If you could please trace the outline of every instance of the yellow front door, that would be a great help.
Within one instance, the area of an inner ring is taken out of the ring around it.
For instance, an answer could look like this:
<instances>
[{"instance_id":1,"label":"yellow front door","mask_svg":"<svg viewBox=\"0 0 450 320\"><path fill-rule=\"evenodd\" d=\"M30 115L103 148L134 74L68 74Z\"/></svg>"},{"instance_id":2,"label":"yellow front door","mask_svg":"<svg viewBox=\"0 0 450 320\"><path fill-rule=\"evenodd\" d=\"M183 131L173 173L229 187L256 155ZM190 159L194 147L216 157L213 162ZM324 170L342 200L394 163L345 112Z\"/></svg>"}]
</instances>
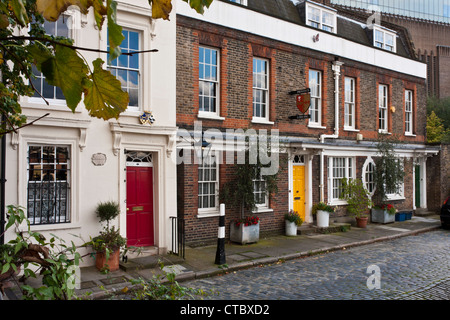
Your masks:
<instances>
[{"instance_id":1,"label":"yellow front door","mask_svg":"<svg viewBox=\"0 0 450 320\"><path fill-rule=\"evenodd\" d=\"M295 165L293 167L293 210L298 212L301 217L304 222L305 220L305 200L306 202L305 195L305 166Z\"/></svg>"}]
</instances>

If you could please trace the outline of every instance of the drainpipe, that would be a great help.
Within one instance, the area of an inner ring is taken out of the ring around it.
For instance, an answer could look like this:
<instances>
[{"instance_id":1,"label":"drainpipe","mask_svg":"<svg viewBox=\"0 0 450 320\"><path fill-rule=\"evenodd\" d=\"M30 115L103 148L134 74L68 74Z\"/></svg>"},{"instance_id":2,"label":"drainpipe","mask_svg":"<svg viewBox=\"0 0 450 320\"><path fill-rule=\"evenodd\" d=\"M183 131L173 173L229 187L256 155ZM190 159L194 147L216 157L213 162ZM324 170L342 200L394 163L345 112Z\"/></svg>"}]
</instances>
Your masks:
<instances>
[{"instance_id":1,"label":"drainpipe","mask_svg":"<svg viewBox=\"0 0 450 320\"><path fill-rule=\"evenodd\" d=\"M324 134L320 136L320 142L323 143L325 138L331 138L335 139L339 137L339 93L340 89L339 85L340 75L340 68L343 64L343 62L340 62L337 57L333 63L332 68L332 69L334 73L335 87L335 92L334 90L335 96L334 102L335 104L335 123L334 134L332 135L326 135Z\"/></svg>"},{"instance_id":2,"label":"drainpipe","mask_svg":"<svg viewBox=\"0 0 450 320\"><path fill-rule=\"evenodd\" d=\"M319 184L320 192L320 202L324 202L324 153L322 149L320 152L320 186Z\"/></svg>"}]
</instances>

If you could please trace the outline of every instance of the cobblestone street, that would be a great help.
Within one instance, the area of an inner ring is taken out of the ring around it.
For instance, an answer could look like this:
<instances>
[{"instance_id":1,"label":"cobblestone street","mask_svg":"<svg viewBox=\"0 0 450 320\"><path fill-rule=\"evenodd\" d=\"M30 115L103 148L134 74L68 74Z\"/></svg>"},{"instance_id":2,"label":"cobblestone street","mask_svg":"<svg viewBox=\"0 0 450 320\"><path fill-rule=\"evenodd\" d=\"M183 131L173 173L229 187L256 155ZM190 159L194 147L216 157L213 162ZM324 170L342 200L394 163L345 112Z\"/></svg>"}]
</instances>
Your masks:
<instances>
[{"instance_id":1,"label":"cobblestone street","mask_svg":"<svg viewBox=\"0 0 450 320\"><path fill-rule=\"evenodd\" d=\"M212 277L183 283L183 286L215 291L217 295L210 296L211 299L242 300L304 300L310 299L335 300L399 300L421 299L442 300L450 300L450 258L449 254L450 242L450 232L445 229L421 234L328 253L234 272L221 276ZM375 287L374 273L368 270L369 266L379 267L379 288Z\"/></svg>"}]
</instances>

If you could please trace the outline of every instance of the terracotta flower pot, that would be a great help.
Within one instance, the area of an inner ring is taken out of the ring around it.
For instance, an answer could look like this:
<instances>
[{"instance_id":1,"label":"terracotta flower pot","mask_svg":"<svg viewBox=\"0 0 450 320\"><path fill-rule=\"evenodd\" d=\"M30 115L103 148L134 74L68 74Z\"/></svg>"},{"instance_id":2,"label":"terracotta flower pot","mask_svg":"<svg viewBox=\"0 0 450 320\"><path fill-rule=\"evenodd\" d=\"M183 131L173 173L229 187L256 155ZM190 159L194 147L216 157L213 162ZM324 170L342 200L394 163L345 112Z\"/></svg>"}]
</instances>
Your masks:
<instances>
[{"instance_id":1,"label":"terracotta flower pot","mask_svg":"<svg viewBox=\"0 0 450 320\"><path fill-rule=\"evenodd\" d=\"M103 270L107 263L109 271L115 271L119 269L120 257L120 251L118 248L117 250L111 253L110 253L108 261L106 261L106 256L105 252L97 252L96 255L96 266L99 271Z\"/></svg>"},{"instance_id":2,"label":"terracotta flower pot","mask_svg":"<svg viewBox=\"0 0 450 320\"><path fill-rule=\"evenodd\" d=\"M357 227L362 228L366 228L368 220L368 217L356 217L356 223Z\"/></svg>"}]
</instances>

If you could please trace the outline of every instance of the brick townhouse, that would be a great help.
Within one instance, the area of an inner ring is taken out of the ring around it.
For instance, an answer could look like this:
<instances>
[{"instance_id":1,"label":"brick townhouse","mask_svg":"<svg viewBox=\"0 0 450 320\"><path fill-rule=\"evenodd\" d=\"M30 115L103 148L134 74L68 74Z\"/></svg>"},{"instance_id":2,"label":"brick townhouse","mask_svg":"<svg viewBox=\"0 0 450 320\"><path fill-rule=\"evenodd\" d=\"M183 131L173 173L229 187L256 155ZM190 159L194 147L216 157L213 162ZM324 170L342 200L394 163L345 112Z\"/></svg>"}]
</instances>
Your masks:
<instances>
[{"instance_id":1,"label":"brick townhouse","mask_svg":"<svg viewBox=\"0 0 450 320\"><path fill-rule=\"evenodd\" d=\"M202 137L208 130L224 137L227 132L257 132L278 133L280 139L278 181L278 192L268 197L260 196L260 184L255 181L255 195L258 199L256 214L260 219L261 233L281 233L284 229L284 214L291 209L299 211L306 223L313 223L312 205L322 200L338 209L330 217L331 221L348 219L344 202L341 198L340 178L361 178L366 187L373 193L372 173L378 134L397 135L403 143L397 146L395 151L403 160L406 174L402 189L390 196L397 209L426 208L426 159L438 152L425 146L426 122L426 65L417 60L405 29L394 25L370 25L356 16L343 15L335 9L310 1L300 1L295 4L288 0L247 0L235 1L215 0L209 9L202 15L195 14L183 1L177 1L177 94L176 121L179 132L188 132L177 139L177 155L191 159L201 148L187 150L189 137ZM178 216L184 219L186 242L191 243L216 239L219 210L219 193L235 169L235 164L223 161L226 147L211 150L215 160L201 163L194 161L179 161L177 167L177 198ZM301 113L297 107L295 91L310 88L311 102L307 119L292 118ZM229 236L229 222L239 217L239 209L226 207L226 235Z\"/></svg>"}]
</instances>

